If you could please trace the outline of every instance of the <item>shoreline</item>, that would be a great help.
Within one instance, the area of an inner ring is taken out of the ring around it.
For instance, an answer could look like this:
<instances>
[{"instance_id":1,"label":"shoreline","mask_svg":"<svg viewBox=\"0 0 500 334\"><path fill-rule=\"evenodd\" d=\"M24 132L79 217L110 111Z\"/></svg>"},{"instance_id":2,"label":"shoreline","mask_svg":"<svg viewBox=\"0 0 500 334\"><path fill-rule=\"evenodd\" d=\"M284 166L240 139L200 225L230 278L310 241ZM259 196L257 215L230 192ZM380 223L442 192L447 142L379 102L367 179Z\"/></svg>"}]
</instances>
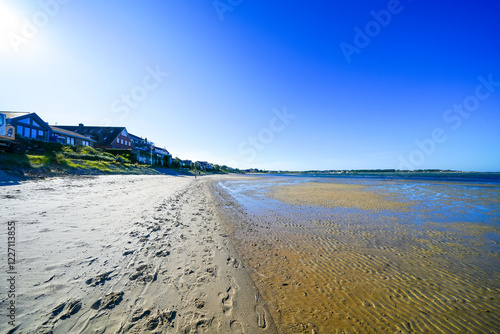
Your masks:
<instances>
[{"instance_id":1,"label":"shoreline","mask_svg":"<svg viewBox=\"0 0 500 334\"><path fill-rule=\"evenodd\" d=\"M264 301L229 239L224 227L218 217L207 185L221 177L209 175L196 180L192 177L116 175L87 178L52 178L47 180L0 187L3 211L9 213L6 220L15 222L17 235L16 316L14 328L5 321L0 322L0 332L13 330L17 333L195 333L278 333ZM9 301L8 296L1 296L0 307L5 310Z\"/></svg>"}]
</instances>

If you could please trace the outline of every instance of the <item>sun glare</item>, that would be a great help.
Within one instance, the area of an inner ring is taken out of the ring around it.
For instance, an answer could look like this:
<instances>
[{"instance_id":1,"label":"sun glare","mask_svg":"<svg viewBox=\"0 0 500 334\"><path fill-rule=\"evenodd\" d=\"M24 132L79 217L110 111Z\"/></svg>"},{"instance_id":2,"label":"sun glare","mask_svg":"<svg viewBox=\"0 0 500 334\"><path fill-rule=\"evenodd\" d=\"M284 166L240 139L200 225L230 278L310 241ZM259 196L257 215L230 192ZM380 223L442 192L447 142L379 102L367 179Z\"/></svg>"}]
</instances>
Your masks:
<instances>
[{"instance_id":1,"label":"sun glare","mask_svg":"<svg viewBox=\"0 0 500 334\"><path fill-rule=\"evenodd\" d=\"M17 12L13 7L9 5L4 2L0 1L0 51L3 53L10 51L14 52L9 39L9 35L14 33L18 34L21 26L20 18Z\"/></svg>"}]
</instances>

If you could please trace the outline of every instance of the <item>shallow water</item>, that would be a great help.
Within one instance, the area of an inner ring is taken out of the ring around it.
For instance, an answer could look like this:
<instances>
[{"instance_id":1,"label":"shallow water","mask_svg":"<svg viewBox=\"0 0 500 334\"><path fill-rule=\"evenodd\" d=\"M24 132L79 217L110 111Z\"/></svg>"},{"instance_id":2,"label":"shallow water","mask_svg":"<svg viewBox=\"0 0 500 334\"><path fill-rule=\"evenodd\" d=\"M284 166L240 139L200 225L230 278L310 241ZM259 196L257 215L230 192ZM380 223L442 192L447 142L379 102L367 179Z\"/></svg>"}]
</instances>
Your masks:
<instances>
[{"instance_id":1,"label":"shallow water","mask_svg":"<svg viewBox=\"0 0 500 334\"><path fill-rule=\"evenodd\" d=\"M270 302L273 315L282 333L340 333L345 332L382 333L386 332L475 333L500 332L500 183L493 181L445 181L438 179L412 180L393 178L256 177L219 183L216 192L226 205L220 210L233 228L232 233L237 247L265 299ZM349 202L338 200L347 195Z\"/></svg>"}]
</instances>

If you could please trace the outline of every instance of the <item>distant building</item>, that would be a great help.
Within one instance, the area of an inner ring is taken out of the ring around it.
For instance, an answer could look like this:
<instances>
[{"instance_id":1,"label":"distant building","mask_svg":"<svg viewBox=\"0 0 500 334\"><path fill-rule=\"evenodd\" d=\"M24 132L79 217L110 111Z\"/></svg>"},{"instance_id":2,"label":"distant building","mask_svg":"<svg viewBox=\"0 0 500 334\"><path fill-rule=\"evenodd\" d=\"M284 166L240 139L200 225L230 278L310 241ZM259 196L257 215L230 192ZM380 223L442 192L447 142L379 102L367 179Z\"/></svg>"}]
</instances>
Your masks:
<instances>
[{"instance_id":1,"label":"distant building","mask_svg":"<svg viewBox=\"0 0 500 334\"><path fill-rule=\"evenodd\" d=\"M138 162L146 164L152 164L151 163L158 165L166 166L172 164L171 154L166 149L155 146L152 142L148 142L145 138L129 133L129 136L133 143L133 152L135 155Z\"/></svg>"},{"instance_id":2,"label":"distant building","mask_svg":"<svg viewBox=\"0 0 500 334\"><path fill-rule=\"evenodd\" d=\"M59 129L72 131L91 139L95 141L95 147L105 149L120 149L131 150L134 148L133 143L125 127L113 127L91 126L84 126L82 123L77 126L57 126Z\"/></svg>"},{"instance_id":3,"label":"distant building","mask_svg":"<svg viewBox=\"0 0 500 334\"><path fill-rule=\"evenodd\" d=\"M192 168L194 165L192 161L190 160L181 160L180 167L188 168Z\"/></svg>"},{"instance_id":4,"label":"distant building","mask_svg":"<svg viewBox=\"0 0 500 334\"><path fill-rule=\"evenodd\" d=\"M172 162L171 154L166 149L153 146L153 164L161 165L163 166L167 166L171 164Z\"/></svg>"},{"instance_id":5,"label":"distant building","mask_svg":"<svg viewBox=\"0 0 500 334\"><path fill-rule=\"evenodd\" d=\"M52 130L52 141L55 141L65 145L77 145L88 146L95 147L96 141L90 138L80 134L54 126L49 126Z\"/></svg>"},{"instance_id":6,"label":"distant building","mask_svg":"<svg viewBox=\"0 0 500 334\"><path fill-rule=\"evenodd\" d=\"M200 170L205 171L207 171L213 169L213 165L212 164L205 161L196 161L197 166L199 166Z\"/></svg>"},{"instance_id":7,"label":"distant building","mask_svg":"<svg viewBox=\"0 0 500 334\"><path fill-rule=\"evenodd\" d=\"M151 143L147 142L147 139L140 137L131 133L129 133L129 137L131 140L133 144L134 150L138 150L140 149L144 150L146 149L150 149Z\"/></svg>"},{"instance_id":8,"label":"distant building","mask_svg":"<svg viewBox=\"0 0 500 334\"><path fill-rule=\"evenodd\" d=\"M129 133L129 136L133 144L133 152L135 155L138 162L141 163L147 164L151 164L151 156L153 143L147 141L147 139L141 137L133 134Z\"/></svg>"}]
</instances>

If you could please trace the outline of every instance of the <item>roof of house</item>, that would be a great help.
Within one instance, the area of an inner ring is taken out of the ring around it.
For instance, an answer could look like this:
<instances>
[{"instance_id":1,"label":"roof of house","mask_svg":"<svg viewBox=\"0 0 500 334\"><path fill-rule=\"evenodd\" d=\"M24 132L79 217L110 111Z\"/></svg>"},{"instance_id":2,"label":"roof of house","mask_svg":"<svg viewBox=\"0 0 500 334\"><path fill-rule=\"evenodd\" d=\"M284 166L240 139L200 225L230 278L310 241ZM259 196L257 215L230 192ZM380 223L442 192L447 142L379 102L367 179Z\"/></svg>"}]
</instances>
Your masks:
<instances>
[{"instance_id":1,"label":"roof of house","mask_svg":"<svg viewBox=\"0 0 500 334\"><path fill-rule=\"evenodd\" d=\"M144 141L145 139L139 136L129 133L128 133L130 138L132 139L130 140L139 141Z\"/></svg>"},{"instance_id":2,"label":"roof of house","mask_svg":"<svg viewBox=\"0 0 500 334\"><path fill-rule=\"evenodd\" d=\"M153 148L155 153L158 153L166 155L170 155L170 152L169 154L168 150L154 146Z\"/></svg>"},{"instance_id":3,"label":"roof of house","mask_svg":"<svg viewBox=\"0 0 500 334\"><path fill-rule=\"evenodd\" d=\"M10 119L31 114L31 112L22 112L4 111L0 111L0 113L1 113L5 114L7 119Z\"/></svg>"},{"instance_id":4,"label":"roof of house","mask_svg":"<svg viewBox=\"0 0 500 334\"><path fill-rule=\"evenodd\" d=\"M78 138L87 141L96 142L96 141L90 138L72 131L64 129L54 126L50 126L52 129L53 133L55 133L68 136Z\"/></svg>"},{"instance_id":5,"label":"roof of house","mask_svg":"<svg viewBox=\"0 0 500 334\"><path fill-rule=\"evenodd\" d=\"M13 120L20 121L23 119L31 118L35 119L37 124L41 127L48 131L52 130L51 129L49 125L39 116L36 113L32 112L17 112L1 111L1 113L5 114L7 119Z\"/></svg>"},{"instance_id":6,"label":"roof of house","mask_svg":"<svg viewBox=\"0 0 500 334\"><path fill-rule=\"evenodd\" d=\"M113 127L91 126L58 126L58 128L71 131L80 134L89 136L96 141L96 146L111 146L111 144L122 131L127 129L124 127Z\"/></svg>"}]
</instances>

